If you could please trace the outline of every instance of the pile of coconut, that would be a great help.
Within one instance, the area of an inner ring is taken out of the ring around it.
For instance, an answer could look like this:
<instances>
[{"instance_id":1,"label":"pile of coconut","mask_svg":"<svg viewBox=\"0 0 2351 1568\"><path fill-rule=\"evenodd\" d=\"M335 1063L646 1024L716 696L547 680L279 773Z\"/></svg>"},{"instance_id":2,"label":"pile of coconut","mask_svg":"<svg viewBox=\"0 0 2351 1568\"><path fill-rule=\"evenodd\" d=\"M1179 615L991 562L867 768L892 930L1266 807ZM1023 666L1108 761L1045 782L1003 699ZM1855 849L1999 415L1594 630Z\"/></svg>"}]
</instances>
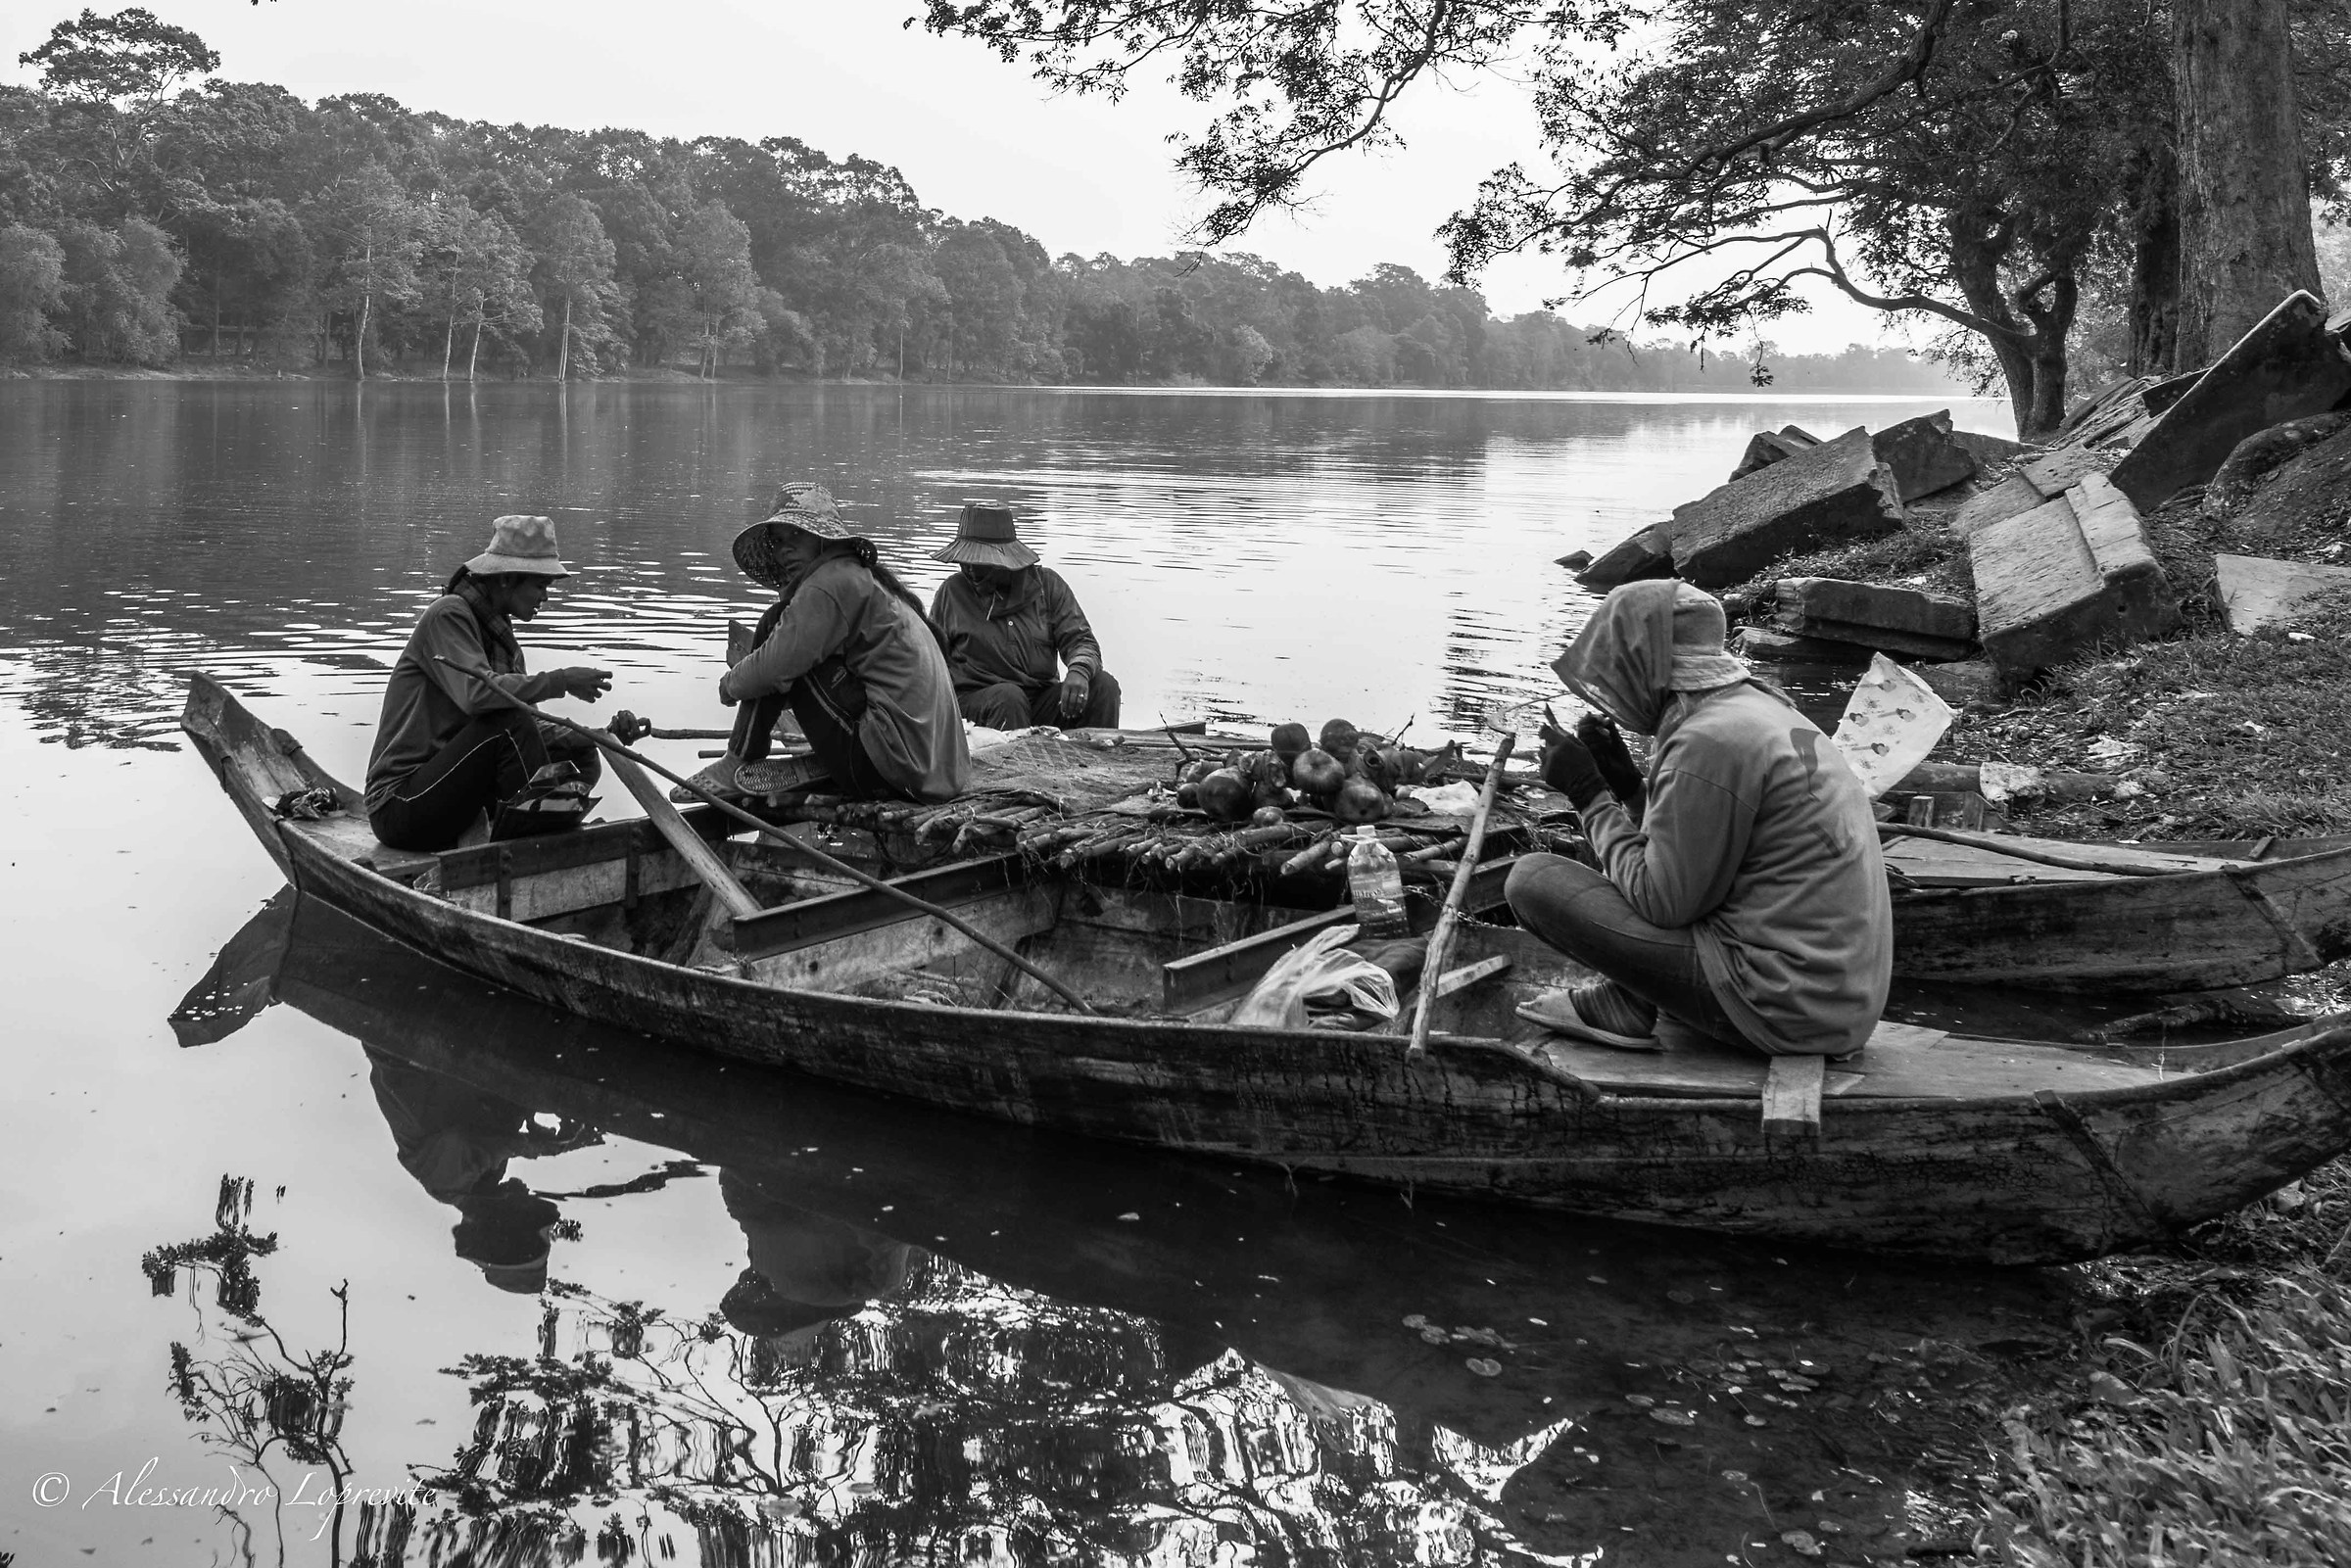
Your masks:
<instances>
[{"instance_id":1,"label":"pile of coconut","mask_svg":"<svg viewBox=\"0 0 2351 1568\"><path fill-rule=\"evenodd\" d=\"M1375 823L1397 813L1397 792L1407 786L1438 782L1443 769L1461 757L1458 743L1433 752L1415 751L1338 718L1324 723L1317 740L1302 723L1287 723L1272 729L1268 749L1231 752L1223 761L1196 758L1180 773L1176 804L1201 810L1213 820L1268 827L1282 824L1291 810L1325 813L1345 825Z\"/></svg>"}]
</instances>

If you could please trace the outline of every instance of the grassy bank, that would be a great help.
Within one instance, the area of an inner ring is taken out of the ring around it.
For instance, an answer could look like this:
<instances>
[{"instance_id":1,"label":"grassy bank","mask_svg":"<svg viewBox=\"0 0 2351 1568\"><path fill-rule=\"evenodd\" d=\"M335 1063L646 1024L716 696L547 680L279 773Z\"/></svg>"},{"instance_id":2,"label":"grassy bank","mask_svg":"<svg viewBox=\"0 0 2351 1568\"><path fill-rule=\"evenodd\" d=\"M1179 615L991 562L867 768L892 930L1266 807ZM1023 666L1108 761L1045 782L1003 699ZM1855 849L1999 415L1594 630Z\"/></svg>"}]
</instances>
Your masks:
<instances>
[{"instance_id":1,"label":"grassy bank","mask_svg":"<svg viewBox=\"0 0 2351 1568\"><path fill-rule=\"evenodd\" d=\"M2351 1161L2336 1161L2267 1200L2183 1237L2175 1247L2070 1269L2087 1302L2080 1340L2046 1365L2043 1383L1988 1430L1978 1558L2040 1568L2116 1568L2351 1563ZM2267 507L2253 524L2192 493L2147 518L2149 540L2182 599L2183 627L2168 641L2101 650L2044 677L2002 708L1961 713L1935 756L2123 775L2128 784L2116 799L2014 807L2018 830L2055 837L2163 839L2284 837L2351 832L2351 594L2308 603L2289 627L2241 638L2228 631L2214 589L2218 552L2347 565L2342 487L2309 486L2314 503ZM1789 558L1739 591L1751 594L1782 576L1817 575L1974 596L1966 553L1943 509L1917 508L1903 534ZM2340 965L2296 984L2313 995L2340 994Z\"/></svg>"}]
</instances>

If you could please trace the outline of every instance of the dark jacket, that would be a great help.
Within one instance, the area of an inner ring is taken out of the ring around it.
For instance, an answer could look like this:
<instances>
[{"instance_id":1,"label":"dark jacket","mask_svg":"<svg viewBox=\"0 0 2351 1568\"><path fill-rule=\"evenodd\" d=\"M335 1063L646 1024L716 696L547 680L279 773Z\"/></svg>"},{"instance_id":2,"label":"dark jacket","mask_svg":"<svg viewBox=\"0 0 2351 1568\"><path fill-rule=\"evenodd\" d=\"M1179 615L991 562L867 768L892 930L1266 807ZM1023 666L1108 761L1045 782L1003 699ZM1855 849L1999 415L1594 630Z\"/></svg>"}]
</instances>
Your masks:
<instances>
[{"instance_id":1,"label":"dark jacket","mask_svg":"<svg viewBox=\"0 0 2351 1568\"><path fill-rule=\"evenodd\" d=\"M562 693L558 674L528 675L508 619L492 611L478 587L468 581L428 605L403 650L388 682L364 789L366 807L372 814L409 774L428 760L474 718L511 711L511 705L485 689L485 681L463 672L484 671L493 685L508 695L535 704Z\"/></svg>"},{"instance_id":2,"label":"dark jacket","mask_svg":"<svg viewBox=\"0 0 2351 1568\"><path fill-rule=\"evenodd\" d=\"M969 786L970 758L948 670L936 641L915 608L889 592L869 571L844 555L821 561L792 594L769 637L722 679L722 693L739 701L784 692L827 659L840 656L862 685L868 705L859 722L859 738L881 777L919 800L943 802Z\"/></svg>"},{"instance_id":3,"label":"dark jacket","mask_svg":"<svg viewBox=\"0 0 2351 1568\"><path fill-rule=\"evenodd\" d=\"M1061 680L1061 666L1098 676L1102 667L1101 650L1088 622L1065 580L1051 569L1038 564L1026 569L1019 587L1009 594L984 594L960 571L949 577L936 592L930 615L943 638L958 693L1008 682L1032 693Z\"/></svg>"}]
</instances>

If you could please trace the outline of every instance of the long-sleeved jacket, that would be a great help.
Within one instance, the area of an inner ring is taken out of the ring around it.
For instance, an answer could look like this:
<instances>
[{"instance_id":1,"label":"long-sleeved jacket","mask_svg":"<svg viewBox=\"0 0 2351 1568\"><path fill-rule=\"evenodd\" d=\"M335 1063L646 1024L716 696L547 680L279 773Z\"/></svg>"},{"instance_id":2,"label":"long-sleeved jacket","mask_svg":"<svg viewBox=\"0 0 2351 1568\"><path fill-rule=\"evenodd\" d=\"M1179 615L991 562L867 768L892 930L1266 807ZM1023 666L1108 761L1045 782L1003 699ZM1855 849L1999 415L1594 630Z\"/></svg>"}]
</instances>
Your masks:
<instances>
[{"instance_id":1,"label":"long-sleeved jacket","mask_svg":"<svg viewBox=\"0 0 2351 1568\"><path fill-rule=\"evenodd\" d=\"M511 709L488 686L534 705L563 691L558 673L525 674L521 652L506 623L461 584L459 592L442 595L427 606L399 657L388 682L365 784L365 804L370 813L382 805L399 784L475 718ZM466 672L489 671L486 680Z\"/></svg>"},{"instance_id":2,"label":"long-sleeved jacket","mask_svg":"<svg viewBox=\"0 0 2351 1568\"><path fill-rule=\"evenodd\" d=\"M1655 745L1648 809L1639 828L1611 796L1583 815L1603 871L1643 918L1660 927L1692 928L1710 987L1728 1015L1755 1044L1775 1053L1842 1054L1864 1046L1883 1010L1891 979L1893 930L1890 894L1866 790L1825 735L1786 704L1748 684L1694 697L1677 698L1664 715Z\"/></svg>"},{"instance_id":3,"label":"long-sleeved jacket","mask_svg":"<svg viewBox=\"0 0 2351 1568\"><path fill-rule=\"evenodd\" d=\"M828 659L840 655L864 687L868 707L859 722L859 738L880 775L921 801L944 801L961 793L969 784L970 759L948 665L919 613L847 556L821 561L793 593L772 635L722 679L722 692L739 701L781 692Z\"/></svg>"},{"instance_id":4,"label":"long-sleeved jacket","mask_svg":"<svg viewBox=\"0 0 2351 1568\"><path fill-rule=\"evenodd\" d=\"M957 691L965 692L1007 682L1033 692L1060 680L1063 666L1096 676L1102 669L1102 652L1085 615L1064 578L1045 566L1028 567L1021 585L1010 594L983 593L960 571L944 581L935 594L931 615L944 639Z\"/></svg>"}]
</instances>

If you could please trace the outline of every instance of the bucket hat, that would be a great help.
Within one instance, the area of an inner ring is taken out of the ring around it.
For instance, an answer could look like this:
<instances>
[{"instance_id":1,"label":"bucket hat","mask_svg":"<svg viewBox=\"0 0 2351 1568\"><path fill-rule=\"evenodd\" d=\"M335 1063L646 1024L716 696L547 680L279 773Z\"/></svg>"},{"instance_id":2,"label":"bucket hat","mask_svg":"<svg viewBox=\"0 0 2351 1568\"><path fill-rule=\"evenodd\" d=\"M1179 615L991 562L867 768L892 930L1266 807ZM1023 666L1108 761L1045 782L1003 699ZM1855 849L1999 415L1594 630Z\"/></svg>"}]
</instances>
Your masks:
<instances>
[{"instance_id":1,"label":"bucket hat","mask_svg":"<svg viewBox=\"0 0 2351 1568\"><path fill-rule=\"evenodd\" d=\"M827 541L871 539L870 535L844 522L838 502L826 487L812 482L793 482L781 486L768 515L742 528L733 541L732 552L738 566L756 581L764 581L762 563L755 554L747 553L748 546L765 537L769 528L791 527Z\"/></svg>"},{"instance_id":2,"label":"bucket hat","mask_svg":"<svg viewBox=\"0 0 2351 1568\"><path fill-rule=\"evenodd\" d=\"M489 547L465 563L465 570L480 577L504 571L529 571L537 576L571 576L571 571L554 552L554 519L551 517L524 517L521 512L509 512L504 517L493 517L489 525Z\"/></svg>"},{"instance_id":3,"label":"bucket hat","mask_svg":"<svg viewBox=\"0 0 2351 1568\"><path fill-rule=\"evenodd\" d=\"M1040 557L1018 540L1015 512L1008 503L992 500L967 500L962 506L956 540L934 554L934 559L960 564L995 565L1018 569L1035 564Z\"/></svg>"},{"instance_id":4,"label":"bucket hat","mask_svg":"<svg viewBox=\"0 0 2351 1568\"><path fill-rule=\"evenodd\" d=\"M494 519L491 539L486 550L465 562L466 570L475 575L521 573L560 578L572 575L558 557L553 524L550 517L508 513Z\"/></svg>"}]
</instances>

